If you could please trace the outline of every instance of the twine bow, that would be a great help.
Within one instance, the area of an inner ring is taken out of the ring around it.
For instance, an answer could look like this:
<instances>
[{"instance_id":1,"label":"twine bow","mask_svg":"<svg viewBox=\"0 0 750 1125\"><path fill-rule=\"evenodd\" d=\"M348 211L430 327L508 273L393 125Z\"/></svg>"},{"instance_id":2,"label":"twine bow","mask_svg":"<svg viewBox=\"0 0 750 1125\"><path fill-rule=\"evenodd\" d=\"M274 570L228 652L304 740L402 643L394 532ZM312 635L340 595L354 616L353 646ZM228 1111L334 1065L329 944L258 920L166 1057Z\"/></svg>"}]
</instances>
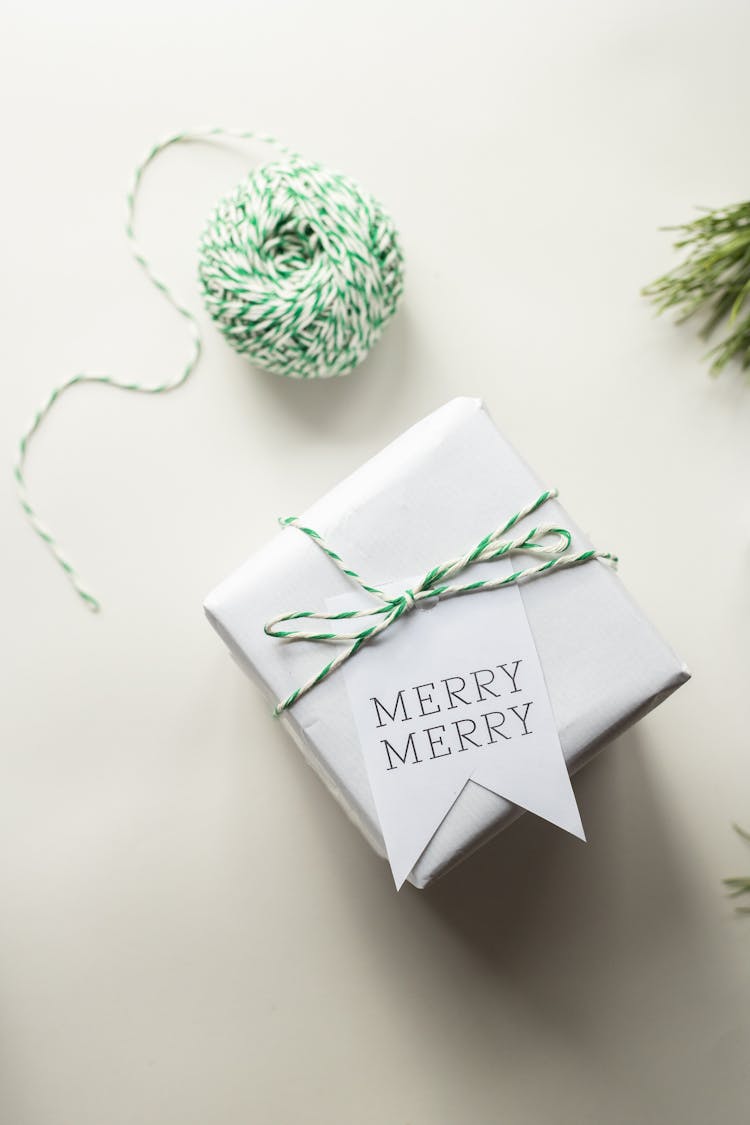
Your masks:
<instances>
[{"instance_id":1,"label":"twine bow","mask_svg":"<svg viewBox=\"0 0 750 1125\"><path fill-rule=\"evenodd\" d=\"M278 716L357 653L363 645L382 633L421 602L505 587L557 570L582 564L597 558L614 567L618 563L615 555L590 549L580 552L567 553L573 538L569 530L549 524L542 524L511 539L501 538L524 518L558 495L557 489L543 492L532 502L511 516L504 524L482 539L468 553L434 567L413 587L395 595L386 594L382 588L367 583L357 572L346 566L340 556L328 546L318 532L299 523L297 517L286 517L279 521L282 527L295 527L309 537L314 544L326 554L342 573L362 590L380 601L380 605L369 608L328 613L310 610L300 610L278 615L263 626L267 636L291 642L350 643L312 677L275 706L274 715ZM450 580L473 564L501 559L516 552L525 552L548 560L502 576L455 585ZM330 631L310 632L278 626L301 619L332 622L370 618L370 624L349 632Z\"/></svg>"}]
</instances>

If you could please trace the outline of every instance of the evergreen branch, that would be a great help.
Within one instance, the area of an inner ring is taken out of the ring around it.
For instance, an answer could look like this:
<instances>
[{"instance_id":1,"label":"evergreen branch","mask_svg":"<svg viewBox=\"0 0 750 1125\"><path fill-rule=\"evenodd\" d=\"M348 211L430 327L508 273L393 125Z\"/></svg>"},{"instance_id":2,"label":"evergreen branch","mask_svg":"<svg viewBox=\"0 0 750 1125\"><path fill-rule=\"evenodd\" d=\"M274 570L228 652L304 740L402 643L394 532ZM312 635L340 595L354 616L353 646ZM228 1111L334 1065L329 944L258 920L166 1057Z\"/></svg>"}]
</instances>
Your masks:
<instances>
[{"instance_id":1,"label":"evergreen branch","mask_svg":"<svg viewBox=\"0 0 750 1125\"><path fill-rule=\"evenodd\" d=\"M653 302L658 314L673 309L678 312L678 324L697 314L705 316L700 335L707 339L725 321L727 330L725 337L707 353L712 374L718 374L731 360L736 359L744 370L750 368L750 201L719 209L703 209L700 217L688 223L664 229L679 232L674 249L686 251L686 256L679 265L644 288L641 293Z\"/></svg>"}]
</instances>

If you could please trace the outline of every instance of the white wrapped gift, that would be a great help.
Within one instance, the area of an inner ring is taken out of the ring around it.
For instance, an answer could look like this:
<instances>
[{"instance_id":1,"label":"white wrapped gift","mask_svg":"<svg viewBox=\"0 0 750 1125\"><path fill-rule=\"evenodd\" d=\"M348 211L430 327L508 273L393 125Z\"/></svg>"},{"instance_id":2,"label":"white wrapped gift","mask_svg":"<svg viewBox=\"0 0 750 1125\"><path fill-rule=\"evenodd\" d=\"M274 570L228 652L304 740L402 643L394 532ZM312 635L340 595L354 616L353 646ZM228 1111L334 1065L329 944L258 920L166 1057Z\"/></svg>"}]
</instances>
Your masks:
<instances>
[{"instance_id":1,"label":"white wrapped gift","mask_svg":"<svg viewBox=\"0 0 750 1125\"><path fill-rule=\"evenodd\" d=\"M469 548L542 491L544 487L497 430L480 400L459 397L419 422L315 503L301 520L319 532L351 568L375 583L421 573ZM568 771L579 769L604 743L647 713L687 680L689 673L633 603L615 572L597 561L521 584L519 588L542 667ZM263 690L272 707L316 673L329 654L314 644L291 644L266 636L263 625L284 611L320 606L352 589L346 578L308 537L293 529L285 529L206 597L205 612L240 664ZM380 855L386 854L341 669L324 680L278 717L332 794ZM413 867L408 881L421 889L509 824L522 810L470 779ZM577 550L592 546L558 502L545 504L544 517L572 531ZM496 596L476 592L471 598ZM534 524L530 516L519 528Z\"/></svg>"}]
</instances>

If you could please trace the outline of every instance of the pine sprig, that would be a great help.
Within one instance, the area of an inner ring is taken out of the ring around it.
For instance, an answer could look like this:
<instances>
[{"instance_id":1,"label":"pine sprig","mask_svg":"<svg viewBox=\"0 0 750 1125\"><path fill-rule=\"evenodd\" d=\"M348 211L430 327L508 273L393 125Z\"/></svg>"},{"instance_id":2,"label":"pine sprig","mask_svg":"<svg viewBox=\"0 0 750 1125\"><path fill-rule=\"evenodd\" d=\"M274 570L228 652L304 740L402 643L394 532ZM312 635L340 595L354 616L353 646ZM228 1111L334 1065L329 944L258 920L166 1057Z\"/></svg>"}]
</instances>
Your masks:
<instances>
[{"instance_id":1,"label":"pine sprig","mask_svg":"<svg viewBox=\"0 0 750 1125\"><path fill-rule=\"evenodd\" d=\"M742 876L738 877L730 877L723 880L724 885L729 888L729 897L734 898L746 894L750 894L750 876ZM733 828L742 838L750 842L750 834L739 826L734 823ZM750 914L750 906L736 906L737 913L746 914Z\"/></svg>"},{"instance_id":2,"label":"pine sprig","mask_svg":"<svg viewBox=\"0 0 750 1125\"><path fill-rule=\"evenodd\" d=\"M708 352L712 374L718 374L732 359L738 359L743 370L750 368L750 201L719 209L702 209L705 213L690 223L664 229L680 232L674 249L687 251L684 261L673 270L659 278L642 290L643 295L653 301L659 314L672 308L679 311L678 324L698 313L706 317L700 335L707 339L723 321L727 321L728 333L722 341Z\"/></svg>"}]
</instances>

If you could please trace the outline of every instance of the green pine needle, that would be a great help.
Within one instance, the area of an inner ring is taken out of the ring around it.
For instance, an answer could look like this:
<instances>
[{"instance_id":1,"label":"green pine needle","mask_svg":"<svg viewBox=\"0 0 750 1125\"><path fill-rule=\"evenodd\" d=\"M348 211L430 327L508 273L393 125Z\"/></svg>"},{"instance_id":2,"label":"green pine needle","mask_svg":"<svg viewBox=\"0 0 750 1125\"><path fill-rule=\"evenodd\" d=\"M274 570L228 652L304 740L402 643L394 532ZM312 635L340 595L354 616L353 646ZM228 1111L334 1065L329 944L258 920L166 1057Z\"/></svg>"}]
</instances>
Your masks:
<instances>
[{"instance_id":1,"label":"green pine needle","mask_svg":"<svg viewBox=\"0 0 750 1125\"><path fill-rule=\"evenodd\" d=\"M744 894L750 893L750 876L741 876L739 877L730 877L723 879L724 885L729 889L728 893L730 898L734 898ZM750 833L733 823L734 830L744 839L750 842ZM750 906L736 906L736 912L742 914L750 914Z\"/></svg>"},{"instance_id":2,"label":"green pine needle","mask_svg":"<svg viewBox=\"0 0 750 1125\"><path fill-rule=\"evenodd\" d=\"M726 320L727 335L706 355L711 361L711 374L717 374L733 359L739 360L743 370L750 368L750 201L721 209L702 209L705 213L691 222L667 229L680 232L674 249L688 251L681 264L643 289L642 294L653 301L658 314L670 309L678 310L678 323L700 313L705 319L700 335L706 339Z\"/></svg>"}]
</instances>

